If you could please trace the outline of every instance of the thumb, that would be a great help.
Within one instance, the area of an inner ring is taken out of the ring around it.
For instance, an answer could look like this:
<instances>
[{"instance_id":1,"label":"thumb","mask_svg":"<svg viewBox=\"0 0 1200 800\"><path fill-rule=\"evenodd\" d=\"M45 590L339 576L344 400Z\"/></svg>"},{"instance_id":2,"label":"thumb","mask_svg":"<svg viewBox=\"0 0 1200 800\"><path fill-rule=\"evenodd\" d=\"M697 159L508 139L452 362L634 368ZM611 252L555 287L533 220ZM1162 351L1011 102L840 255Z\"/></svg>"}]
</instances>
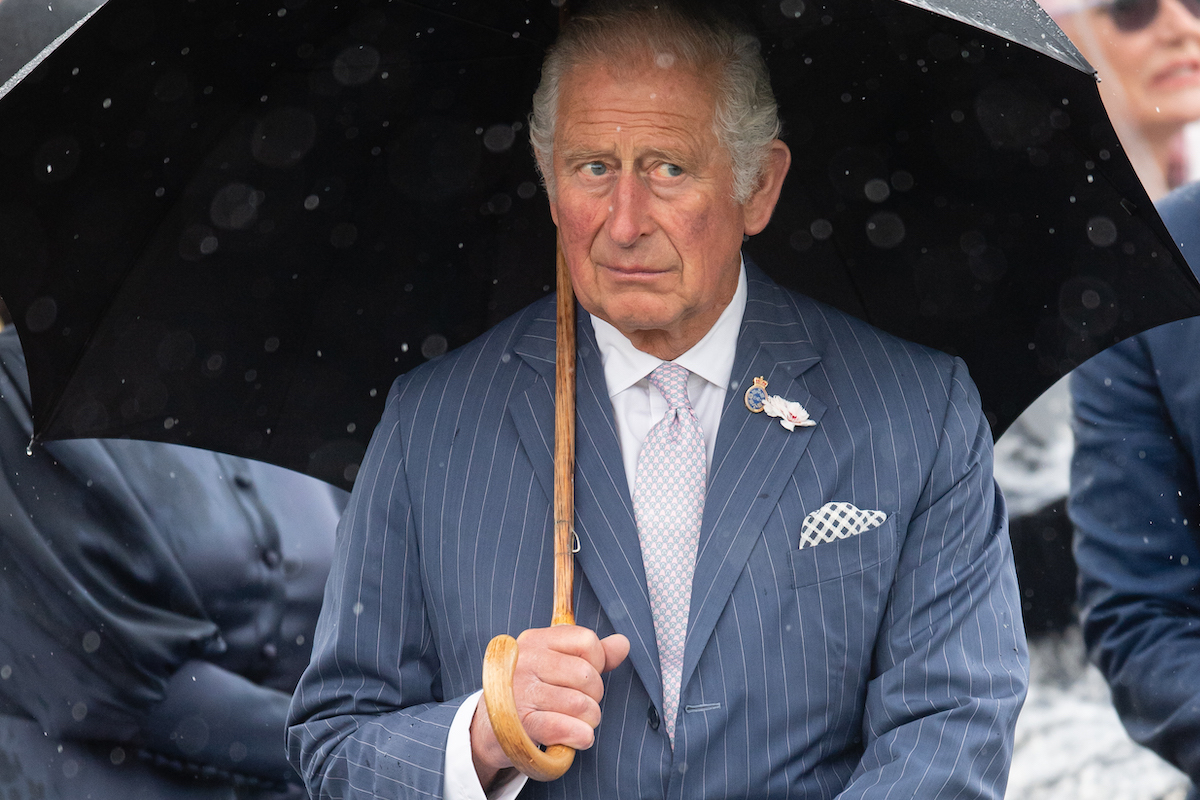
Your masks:
<instances>
[{"instance_id":1,"label":"thumb","mask_svg":"<svg viewBox=\"0 0 1200 800\"><path fill-rule=\"evenodd\" d=\"M630 642L623 634L613 634L601 640L605 656L605 664L602 673L606 673L618 667L626 658L630 649Z\"/></svg>"}]
</instances>

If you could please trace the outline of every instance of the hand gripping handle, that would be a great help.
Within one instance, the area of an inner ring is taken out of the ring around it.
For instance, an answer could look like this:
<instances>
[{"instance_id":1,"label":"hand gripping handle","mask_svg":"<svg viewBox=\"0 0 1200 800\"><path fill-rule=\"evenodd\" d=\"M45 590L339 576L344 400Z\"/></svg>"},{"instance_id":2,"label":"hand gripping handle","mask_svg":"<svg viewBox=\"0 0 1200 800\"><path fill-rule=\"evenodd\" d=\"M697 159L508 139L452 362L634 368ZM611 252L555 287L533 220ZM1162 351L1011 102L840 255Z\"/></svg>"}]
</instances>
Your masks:
<instances>
[{"instance_id":1,"label":"hand gripping handle","mask_svg":"<svg viewBox=\"0 0 1200 800\"><path fill-rule=\"evenodd\" d=\"M513 688L513 678L518 656L518 645L513 637L502 634L492 639L485 654L483 669L483 686L485 703L495 735L503 751L519 771L535 780L542 781L554 780L564 774L574 761L575 749L565 745L551 745L544 752L532 740L526 732L518 716Z\"/></svg>"}]
</instances>

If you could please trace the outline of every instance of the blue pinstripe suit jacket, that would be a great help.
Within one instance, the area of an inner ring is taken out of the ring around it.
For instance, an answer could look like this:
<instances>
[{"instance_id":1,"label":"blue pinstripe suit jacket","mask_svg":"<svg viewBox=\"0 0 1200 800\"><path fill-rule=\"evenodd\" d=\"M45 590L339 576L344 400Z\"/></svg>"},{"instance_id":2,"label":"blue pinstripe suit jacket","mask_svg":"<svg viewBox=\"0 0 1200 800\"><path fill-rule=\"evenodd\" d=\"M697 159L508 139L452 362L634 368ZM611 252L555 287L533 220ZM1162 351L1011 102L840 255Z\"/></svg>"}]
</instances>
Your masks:
<instances>
[{"instance_id":1,"label":"blue pinstripe suit jacket","mask_svg":"<svg viewBox=\"0 0 1200 800\"><path fill-rule=\"evenodd\" d=\"M596 744L557 782L527 784L523 796L577 798L1002 798L1014 724L1026 688L1027 660L1003 505L991 480L991 434L963 362L886 335L844 314L782 289L748 264L749 294L710 475L697 561L674 752L663 726L651 726L648 711L662 706L658 659L638 537L602 367L587 314L579 319L576 523L580 544L575 590L577 621L604 635L617 631L630 637L631 656L607 678ZM295 692L289 749L316 797L440 797L445 741L454 710L480 684L484 651L492 636L549 624L552 604L552 471L554 303L547 297L463 348L400 377L393 388L343 521L310 667ZM829 500L887 512L885 524L857 536L798 550L801 520ZM746 411L741 394L761 374L772 392L802 403L818 424L788 432L774 419Z\"/></svg>"}]
</instances>

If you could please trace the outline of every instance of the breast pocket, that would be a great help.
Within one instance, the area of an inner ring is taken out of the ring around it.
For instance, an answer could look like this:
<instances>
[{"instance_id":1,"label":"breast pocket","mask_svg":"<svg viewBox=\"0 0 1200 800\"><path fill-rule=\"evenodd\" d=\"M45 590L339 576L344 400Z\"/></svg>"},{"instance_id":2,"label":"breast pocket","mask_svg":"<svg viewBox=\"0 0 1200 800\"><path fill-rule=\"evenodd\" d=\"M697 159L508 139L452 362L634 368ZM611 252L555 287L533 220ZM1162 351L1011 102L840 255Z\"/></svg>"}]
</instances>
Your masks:
<instances>
[{"instance_id":1,"label":"breast pocket","mask_svg":"<svg viewBox=\"0 0 1200 800\"><path fill-rule=\"evenodd\" d=\"M897 546L896 520L894 513L880 525L850 537L795 550L790 557L794 589L798 589L820 583L853 575L882 562L892 556Z\"/></svg>"}]
</instances>

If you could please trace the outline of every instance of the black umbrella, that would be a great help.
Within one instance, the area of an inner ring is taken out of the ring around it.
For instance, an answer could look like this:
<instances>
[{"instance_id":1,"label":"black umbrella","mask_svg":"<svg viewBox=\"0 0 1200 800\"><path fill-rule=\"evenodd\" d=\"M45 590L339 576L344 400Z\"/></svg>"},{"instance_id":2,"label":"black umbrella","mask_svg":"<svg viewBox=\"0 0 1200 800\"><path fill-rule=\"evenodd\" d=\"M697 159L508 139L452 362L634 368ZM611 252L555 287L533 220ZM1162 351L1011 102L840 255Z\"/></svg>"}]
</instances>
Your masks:
<instances>
[{"instance_id":1,"label":"black umbrella","mask_svg":"<svg viewBox=\"0 0 1200 800\"><path fill-rule=\"evenodd\" d=\"M559 10L552 2L284 1L273 7L230 0L111 0L0 102L0 294L10 306L28 358L38 437L127 436L197 445L278 463L345 485L351 480L394 376L471 338L553 287L554 233L525 139L524 124L544 47L554 36ZM785 0L743 4L738 12L760 30L795 159L776 218L746 249L775 278L901 335L966 357L997 434L1052 381L1093 353L1144 328L1200 312L1200 291L1138 182L1102 109L1090 68L1032 0Z\"/></svg>"}]
</instances>

